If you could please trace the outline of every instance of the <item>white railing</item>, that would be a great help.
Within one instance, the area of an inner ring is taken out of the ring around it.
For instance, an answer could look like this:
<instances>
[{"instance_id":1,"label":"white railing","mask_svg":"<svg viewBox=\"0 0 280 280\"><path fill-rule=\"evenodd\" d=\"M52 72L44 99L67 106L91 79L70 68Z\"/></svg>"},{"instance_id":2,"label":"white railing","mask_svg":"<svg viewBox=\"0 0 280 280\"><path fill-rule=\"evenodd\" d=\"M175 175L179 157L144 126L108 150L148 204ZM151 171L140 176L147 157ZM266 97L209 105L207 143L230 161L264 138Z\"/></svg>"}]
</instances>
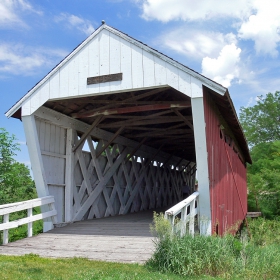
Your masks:
<instances>
[{"instance_id":1,"label":"white railing","mask_svg":"<svg viewBox=\"0 0 280 280\"><path fill-rule=\"evenodd\" d=\"M199 194L198 192L194 192L194 193L165 212L165 218L169 220L171 224L172 228L172 232L175 234L179 234L180 232L180 236L184 236L187 232L187 226L189 234L194 235L195 229L195 219L197 216L197 222L199 225L199 215L198 211L199 203Z\"/></svg>"},{"instance_id":2,"label":"white railing","mask_svg":"<svg viewBox=\"0 0 280 280\"><path fill-rule=\"evenodd\" d=\"M28 224L27 235L29 237L31 237L33 233L33 222L38 220L45 219L51 217L54 223L56 223L56 218L57 212L54 206L54 196L48 196L44 197L31 200L8 204L0 205L0 216L3 216L3 223L0 223L0 231L3 231L3 244L8 244L8 235L9 229L16 228L21 225ZM9 221L9 214L23 210L27 210L27 217L23 218L13 221ZM33 216L33 207L43 206L44 205L48 205L50 210Z\"/></svg>"}]
</instances>

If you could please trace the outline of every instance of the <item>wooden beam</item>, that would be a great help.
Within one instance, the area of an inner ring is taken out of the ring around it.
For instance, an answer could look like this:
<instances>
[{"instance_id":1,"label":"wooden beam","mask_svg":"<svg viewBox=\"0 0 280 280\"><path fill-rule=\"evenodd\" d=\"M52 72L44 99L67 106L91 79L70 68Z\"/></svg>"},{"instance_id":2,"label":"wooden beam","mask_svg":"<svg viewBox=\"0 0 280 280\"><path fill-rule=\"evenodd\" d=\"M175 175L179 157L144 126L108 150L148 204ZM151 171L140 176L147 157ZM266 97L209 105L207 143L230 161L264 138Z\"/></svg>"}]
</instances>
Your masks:
<instances>
[{"instance_id":1,"label":"wooden beam","mask_svg":"<svg viewBox=\"0 0 280 280\"><path fill-rule=\"evenodd\" d=\"M72 117L77 118L84 118L93 117L101 115L114 115L131 113L140 112L152 111L169 109L170 108L185 108L190 107L190 106L189 102L179 104L174 101L174 103L168 104L145 105L141 106L126 107L102 110L94 112L77 113L71 114Z\"/></svg>"},{"instance_id":2,"label":"wooden beam","mask_svg":"<svg viewBox=\"0 0 280 280\"><path fill-rule=\"evenodd\" d=\"M177 114L177 116L181 117L181 118L185 123L186 124L193 130L193 126L189 120L184 117L186 116L183 116L176 108L172 110Z\"/></svg>"},{"instance_id":3,"label":"wooden beam","mask_svg":"<svg viewBox=\"0 0 280 280\"><path fill-rule=\"evenodd\" d=\"M179 134L186 137L187 134L191 134L193 132L189 129L185 129L169 130L165 130L163 129L159 131L151 131L143 133L137 134L126 134L126 137L133 137L131 138L138 137L162 137L164 138L169 136L170 135L174 136Z\"/></svg>"},{"instance_id":4,"label":"wooden beam","mask_svg":"<svg viewBox=\"0 0 280 280\"><path fill-rule=\"evenodd\" d=\"M66 128L71 128L82 132L86 132L90 125L87 124L79 120L74 119L53 110L43 106L36 111L36 117ZM104 130L99 128L102 124L98 127L94 128L90 135L92 137L96 139L103 139L108 142L112 137L113 133ZM138 144L138 141L131 140L120 136L113 142L123 146L127 146L131 149L129 151L133 150ZM146 144L140 147L136 154L140 156L147 157L155 151L155 148L150 147ZM157 160L162 161L168 156L166 153L162 152L158 155ZM178 157L174 156L172 160L178 162ZM175 118L180 119L179 116Z\"/></svg>"},{"instance_id":5,"label":"wooden beam","mask_svg":"<svg viewBox=\"0 0 280 280\"><path fill-rule=\"evenodd\" d=\"M145 101L129 100L131 101L123 100L119 101L107 99L101 99L103 100L97 99L93 99L89 100L85 100L87 101L80 100L78 101L79 107L81 103L83 107L86 104L99 104L104 105L102 104L119 105L127 105L131 104L138 105L149 105L168 104L174 104L172 103L180 104L180 103L184 104L189 101L155 101L157 100L151 101L149 100ZM59 104L64 107L64 105L66 109L68 106L66 105L70 104L68 105L72 104L71 101L61 101ZM96 110L100 110L100 108L96 108Z\"/></svg>"},{"instance_id":6,"label":"wooden beam","mask_svg":"<svg viewBox=\"0 0 280 280\"><path fill-rule=\"evenodd\" d=\"M167 89L165 88L158 88L156 89L151 91L138 95L125 99L124 101L130 102L131 101L135 101L152 95L156 94L165 90ZM96 109L91 110L86 113L91 114L95 114L93 113L103 110L111 109L109 108L115 107L115 104L113 100L112 100L111 104L106 105ZM76 118L78 118L74 116L77 114L80 114L78 113L76 113L71 115L72 117ZM83 114L82 112L81 114Z\"/></svg>"},{"instance_id":7,"label":"wooden beam","mask_svg":"<svg viewBox=\"0 0 280 280\"><path fill-rule=\"evenodd\" d=\"M129 157L126 158L125 162L127 162L138 150L145 142L147 139L147 137L143 138L142 140L135 148L130 154Z\"/></svg>"},{"instance_id":8,"label":"wooden beam","mask_svg":"<svg viewBox=\"0 0 280 280\"><path fill-rule=\"evenodd\" d=\"M175 154L170 154L170 156L163 162L163 166L165 166L170 160L173 156Z\"/></svg>"},{"instance_id":9,"label":"wooden beam","mask_svg":"<svg viewBox=\"0 0 280 280\"><path fill-rule=\"evenodd\" d=\"M98 116L98 117L88 129L82 136L76 144L74 148L73 147L73 152L74 152L79 148L81 144L83 144L86 139L91 133L94 128L102 121L103 117L104 116Z\"/></svg>"},{"instance_id":10,"label":"wooden beam","mask_svg":"<svg viewBox=\"0 0 280 280\"><path fill-rule=\"evenodd\" d=\"M182 120L180 117L172 116L166 116L159 118L147 119L143 118L142 120L129 120L116 122L108 124L103 124L99 125L99 128L110 128L119 127L120 125L131 126L141 126L158 124L167 123L182 122Z\"/></svg>"},{"instance_id":11,"label":"wooden beam","mask_svg":"<svg viewBox=\"0 0 280 280\"><path fill-rule=\"evenodd\" d=\"M101 150L97 153L96 158L98 158L107 148L118 136L125 127L123 126L118 129L118 130L113 136Z\"/></svg>"}]
</instances>

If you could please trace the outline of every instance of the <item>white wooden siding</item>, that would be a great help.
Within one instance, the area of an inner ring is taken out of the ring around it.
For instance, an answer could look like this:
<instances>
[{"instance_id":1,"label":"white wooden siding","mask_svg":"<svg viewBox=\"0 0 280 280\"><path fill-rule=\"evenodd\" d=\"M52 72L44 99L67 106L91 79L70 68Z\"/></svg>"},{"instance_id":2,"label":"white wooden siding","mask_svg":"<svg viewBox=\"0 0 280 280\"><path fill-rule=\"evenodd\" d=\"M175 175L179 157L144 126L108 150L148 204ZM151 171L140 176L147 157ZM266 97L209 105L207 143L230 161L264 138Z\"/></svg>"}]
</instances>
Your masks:
<instances>
[{"instance_id":1,"label":"white wooden siding","mask_svg":"<svg viewBox=\"0 0 280 280\"><path fill-rule=\"evenodd\" d=\"M139 45L132 44L105 29L98 34L82 48L39 88L24 102L22 110L22 115L29 115L33 113L48 100L59 99L100 94L106 94L118 92L126 90L135 90L169 85L191 97L191 92L190 75L173 65L163 60L159 56L147 51ZM87 78L95 76L113 74L123 72L123 80L119 81L103 83L91 85L87 85Z\"/></svg>"},{"instance_id":2,"label":"white wooden siding","mask_svg":"<svg viewBox=\"0 0 280 280\"><path fill-rule=\"evenodd\" d=\"M120 53L120 67L121 71L124 75L123 80L119 83L114 83L114 86L109 90L117 92L127 89L133 90L140 89L132 85L133 74L134 70L132 66L138 63L133 63L132 56L132 48L140 49L143 54L142 61L143 67L149 71L155 68L154 79L150 79L145 69L143 74L146 79L144 84L153 87L159 87L161 78L157 76L157 71L156 58L159 58L171 72L170 80L171 86L173 85L186 95L191 96L189 88L190 80L185 76L191 76L193 79L192 84L195 80L222 95L226 93L226 88L208 79L196 72L188 68L128 36L104 24L98 29L71 53L44 78L28 93L9 110L6 114L9 118L22 106L22 115L29 115L42 105L46 96L38 102L34 101L35 107L31 110L30 100L42 90L42 85L46 83L51 83L50 87L49 98L53 99L66 98L69 96L82 96L91 95L99 93L110 93L105 89L109 89L107 85L102 85L101 90L99 84L85 86L85 78L100 75L108 70L106 74L112 73L113 69L112 64L118 68L118 53ZM69 79L74 73L78 80L78 84L71 80L73 84L70 90L68 85ZM143 64L147 59L152 61L147 61L147 67ZM177 67L176 73L170 68ZM170 72L165 74L168 80ZM64 69L74 67L75 64L76 69ZM115 61L110 62L111 59L116 59L116 64ZM72 61L73 59L76 63L68 63ZM155 63L154 68L151 62ZM178 86L175 81L178 80ZM104 50L104 46L108 53Z\"/></svg>"},{"instance_id":3,"label":"white wooden siding","mask_svg":"<svg viewBox=\"0 0 280 280\"><path fill-rule=\"evenodd\" d=\"M49 194L55 196L55 205L57 212L58 222L63 222L65 219L65 176L66 154L66 129L42 120L36 118L36 125L38 136L42 159L45 176Z\"/></svg>"}]
</instances>

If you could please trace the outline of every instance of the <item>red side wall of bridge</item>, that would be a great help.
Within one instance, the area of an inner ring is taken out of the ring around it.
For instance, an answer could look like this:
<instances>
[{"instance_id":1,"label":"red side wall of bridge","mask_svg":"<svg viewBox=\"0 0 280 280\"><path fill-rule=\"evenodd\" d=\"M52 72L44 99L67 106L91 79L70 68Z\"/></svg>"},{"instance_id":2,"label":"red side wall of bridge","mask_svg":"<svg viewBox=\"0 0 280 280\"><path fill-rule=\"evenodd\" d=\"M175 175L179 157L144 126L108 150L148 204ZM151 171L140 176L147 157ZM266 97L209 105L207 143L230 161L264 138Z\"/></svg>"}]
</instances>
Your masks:
<instances>
[{"instance_id":1,"label":"red side wall of bridge","mask_svg":"<svg viewBox=\"0 0 280 280\"><path fill-rule=\"evenodd\" d=\"M217 234L222 235L226 232L234 233L238 229L241 222L245 219L247 212L247 193L246 172L246 168L240 158L240 154L234 143L233 136L230 129L211 100L211 95L204 90L204 105L206 128L206 136L208 156L208 164L210 188L210 193L212 217L212 234L218 233ZM223 124L224 129L220 129L220 124Z\"/></svg>"}]
</instances>

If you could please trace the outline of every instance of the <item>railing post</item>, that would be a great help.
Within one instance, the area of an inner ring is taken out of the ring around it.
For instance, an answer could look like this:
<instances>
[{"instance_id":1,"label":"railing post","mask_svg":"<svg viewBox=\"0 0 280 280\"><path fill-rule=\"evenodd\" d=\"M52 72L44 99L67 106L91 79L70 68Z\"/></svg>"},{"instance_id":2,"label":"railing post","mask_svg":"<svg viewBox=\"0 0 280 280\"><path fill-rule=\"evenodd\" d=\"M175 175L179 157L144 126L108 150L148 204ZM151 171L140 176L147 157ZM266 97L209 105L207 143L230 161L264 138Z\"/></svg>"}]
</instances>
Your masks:
<instances>
[{"instance_id":1,"label":"railing post","mask_svg":"<svg viewBox=\"0 0 280 280\"><path fill-rule=\"evenodd\" d=\"M200 212L199 197L198 195L196 198L196 202L197 216L197 226L200 233L200 220L201 222Z\"/></svg>"},{"instance_id":2,"label":"railing post","mask_svg":"<svg viewBox=\"0 0 280 280\"><path fill-rule=\"evenodd\" d=\"M57 216L56 214L55 216L53 216L51 217L53 225L57 224L58 223ZM49 204L49 206L51 210L55 210L55 206L54 203L50 203L52 204Z\"/></svg>"},{"instance_id":3,"label":"railing post","mask_svg":"<svg viewBox=\"0 0 280 280\"><path fill-rule=\"evenodd\" d=\"M5 230L3 230L3 244L8 244L8 238L9 240L8 236L9 230L7 229ZM9 214L5 214L3 219L3 223L8 223L9 221Z\"/></svg>"},{"instance_id":4,"label":"railing post","mask_svg":"<svg viewBox=\"0 0 280 280\"><path fill-rule=\"evenodd\" d=\"M190 204L190 214L189 229L189 234L193 236L194 236L194 218L195 204L195 200L193 200Z\"/></svg>"},{"instance_id":5,"label":"railing post","mask_svg":"<svg viewBox=\"0 0 280 280\"><path fill-rule=\"evenodd\" d=\"M182 238L186 233L186 221L187 213L187 209L186 205L183 209L182 207L181 216L181 230L180 234Z\"/></svg>"},{"instance_id":6,"label":"railing post","mask_svg":"<svg viewBox=\"0 0 280 280\"><path fill-rule=\"evenodd\" d=\"M32 237L33 233L33 223L32 221L28 223L28 237ZM28 218L32 217L33 213L33 208L29 208L28 211Z\"/></svg>"}]
</instances>

